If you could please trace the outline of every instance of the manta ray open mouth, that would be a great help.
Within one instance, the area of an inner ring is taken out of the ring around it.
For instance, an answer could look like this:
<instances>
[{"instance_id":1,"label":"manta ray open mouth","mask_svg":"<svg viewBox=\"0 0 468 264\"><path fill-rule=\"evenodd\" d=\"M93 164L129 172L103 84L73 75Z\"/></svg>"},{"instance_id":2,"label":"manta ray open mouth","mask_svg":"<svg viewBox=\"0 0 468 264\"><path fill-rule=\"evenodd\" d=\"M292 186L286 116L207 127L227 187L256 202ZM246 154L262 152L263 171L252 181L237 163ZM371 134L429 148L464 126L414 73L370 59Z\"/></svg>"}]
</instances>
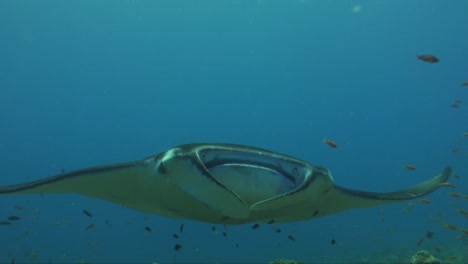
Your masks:
<instances>
[{"instance_id":1,"label":"manta ray open mouth","mask_svg":"<svg viewBox=\"0 0 468 264\"><path fill-rule=\"evenodd\" d=\"M249 151L234 149L202 149L197 152L200 160L213 177L232 191L241 197L244 201L249 206L261 201L292 191L298 187L311 172L311 168L305 164L291 158L279 155L273 155L259 151Z\"/></svg>"}]
</instances>

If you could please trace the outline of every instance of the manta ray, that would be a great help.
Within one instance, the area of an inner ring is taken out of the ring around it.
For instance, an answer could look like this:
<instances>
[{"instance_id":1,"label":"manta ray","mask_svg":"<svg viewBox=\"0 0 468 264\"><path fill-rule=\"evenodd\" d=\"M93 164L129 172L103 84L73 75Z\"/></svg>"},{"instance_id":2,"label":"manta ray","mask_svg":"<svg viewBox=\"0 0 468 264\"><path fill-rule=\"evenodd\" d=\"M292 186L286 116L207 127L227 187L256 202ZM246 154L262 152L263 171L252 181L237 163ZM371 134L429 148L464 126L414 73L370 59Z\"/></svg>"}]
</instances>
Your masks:
<instances>
[{"instance_id":1,"label":"manta ray","mask_svg":"<svg viewBox=\"0 0 468 264\"><path fill-rule=\"evenodd\" d=\"M439 188L441 183L446 182L451 173L451 168L447 167L439 174L433 178L405 189L392 192L375 192L355 190L336 185L330 171L324 167L315 166L291 156L255 147L230 144L187 144L172 148L158 154L136 161L77 170L26 183L0 187L0 194L56 194L73 193L105 200L131 209L172 218L187 219L211 223L230 224L241 224L253 222L289 222L306 220L321 217L351 209L364 208L394 203L417 198L429 194Z\"/></svg>"}]
</instances>

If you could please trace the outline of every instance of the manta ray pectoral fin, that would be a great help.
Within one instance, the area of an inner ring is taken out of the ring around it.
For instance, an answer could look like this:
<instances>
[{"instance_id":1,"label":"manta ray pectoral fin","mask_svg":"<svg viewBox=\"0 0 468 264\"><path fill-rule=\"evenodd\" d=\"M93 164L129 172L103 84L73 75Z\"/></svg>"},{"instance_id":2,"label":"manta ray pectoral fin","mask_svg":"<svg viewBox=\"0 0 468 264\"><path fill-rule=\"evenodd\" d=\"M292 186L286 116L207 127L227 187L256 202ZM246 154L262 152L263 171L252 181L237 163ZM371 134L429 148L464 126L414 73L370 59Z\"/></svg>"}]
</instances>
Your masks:
<instances>
[{"instance_id":1,"label":"manta ray pectoral fin","mask_svg":"<svg viewBox=\"0 0 468 264\"><path fill-rule=\"evenodd\" d=\"M152 190L147 190L152 186L147 182L151 181L152 174L151 169L142 162L132 162L79 170L58 175L27 183L8 186L0 187L0 194L49 194L74 193L102 199L115 203L131 207L132 204L140 204Z\"/></svg>"},{"instance_id":2,"label":"manta ray pectoral fin","mask_svg":"<svg viewBox=\"0 0 468 264\"><path fill-rule=\"evenodd\" d=\"M324 198L323 204L325 205L322 211L325 214L329 214L350 209L371 207L381 205L394 203L413 199L424 196L431 193L439 188L441 183L446 182L451 173L451 168L447 167L442 173L429 180L405 189L393 192L369 192L349 189L335 185L327 194Z\"/></svg>"}]
</instances>

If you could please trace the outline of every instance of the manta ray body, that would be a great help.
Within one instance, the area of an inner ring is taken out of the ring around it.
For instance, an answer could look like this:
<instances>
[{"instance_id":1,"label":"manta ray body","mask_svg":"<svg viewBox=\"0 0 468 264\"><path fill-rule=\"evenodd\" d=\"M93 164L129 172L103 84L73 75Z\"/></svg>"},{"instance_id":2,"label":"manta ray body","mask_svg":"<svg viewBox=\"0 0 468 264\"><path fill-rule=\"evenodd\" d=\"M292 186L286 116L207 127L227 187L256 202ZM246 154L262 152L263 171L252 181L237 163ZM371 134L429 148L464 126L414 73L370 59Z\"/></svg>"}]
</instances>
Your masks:
<instances>
[{"instance_id":1,"label":"manta ray body","mask_svg":"<svg viewBox=\"0 0 468 264\"><path fill-rule=\"evenodd\" d=\"M0 187L0 194L51 194L74 193L97 198L139 211L169 217L225 224L240 224L265 221L288 222L305 220L324 216L351 209L371 207L403 201L424 196L438 189L441 183L446 182L451 172L450 166L434 178L405 189L393 192L372 192L349 189L336 185L329 170L323 167L317 167L293 157L263 149L247 146L228 144L188 144L179 146L141 160L125 163L90 168L73 171L27 183Z\"/></svg>"}]
</instances>

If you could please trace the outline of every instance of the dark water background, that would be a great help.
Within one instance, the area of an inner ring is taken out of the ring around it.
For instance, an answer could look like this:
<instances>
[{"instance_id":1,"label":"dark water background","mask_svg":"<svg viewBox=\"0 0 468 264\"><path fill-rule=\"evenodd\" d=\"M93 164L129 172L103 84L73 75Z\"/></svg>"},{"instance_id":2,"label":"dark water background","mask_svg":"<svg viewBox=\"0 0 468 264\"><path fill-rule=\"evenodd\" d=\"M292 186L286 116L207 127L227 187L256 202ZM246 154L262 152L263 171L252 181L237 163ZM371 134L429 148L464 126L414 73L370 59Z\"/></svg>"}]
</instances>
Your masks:
<instances>
[{"instance_id":1,"label":"dark water background","mask_svg":"<svg viewBox=\"0 0 468 264\"><path fill-rule=\"evenodd\" d=\"M418 203L406 214L402 213L408 203L346 212L310 221L277 225L283 232L278 234L267 224L254 231L250 225L227 227L227 237L222 236L223 227L196 222L169 219L137 212L98 200L75 195L5 196L0 199L0 218L18 214L22 219L9 226L0 226L0 262L69 262L245 262L267 262L281 257L311 262L352 262L369 260L389 263L408 258L418 250L425 249L442 259L455 255L461 263L468 247L468 239L459 229L468 229L467 219L455 209L468 209L468 200L449 197L448 192L460 192L468 196L468 138L461 135L468 130L468 87L460 87L460 83L468 80L468 1L187 1L0 1L0 183L6 185L37 179L75 169L139 159L178 145L193 142L222 142L253 145L292 155L329 168L338 184L363 190L390 191L430 178L450 164L462 179L449 179L458 187L454 190L442 189L430 195L431 206ZM435 65L415 59L418 54L434 54L442 61ZM335 140L340 147L334 150L321 141L325 137ZM172 237L184 223L184 234L177 240ZM456 232L442 227L445 222L458 226ZM465 101L456 109L450 106L458 98ZM418 170L410 171L403 168L403 164L413 164ZM94 218L85 217L82 208L93 212ZM432 239L425 239L427 229L436 233ZM177 242L183 246L179 252L172 249ZM91 223L97 227L93 230L84 230ZM416 245L419 238L425 238L420 246ZM460 147L459 156L451 151ZM152 232L145 231L144 226L151 226Z\"/></svg>"}]
</instances>

